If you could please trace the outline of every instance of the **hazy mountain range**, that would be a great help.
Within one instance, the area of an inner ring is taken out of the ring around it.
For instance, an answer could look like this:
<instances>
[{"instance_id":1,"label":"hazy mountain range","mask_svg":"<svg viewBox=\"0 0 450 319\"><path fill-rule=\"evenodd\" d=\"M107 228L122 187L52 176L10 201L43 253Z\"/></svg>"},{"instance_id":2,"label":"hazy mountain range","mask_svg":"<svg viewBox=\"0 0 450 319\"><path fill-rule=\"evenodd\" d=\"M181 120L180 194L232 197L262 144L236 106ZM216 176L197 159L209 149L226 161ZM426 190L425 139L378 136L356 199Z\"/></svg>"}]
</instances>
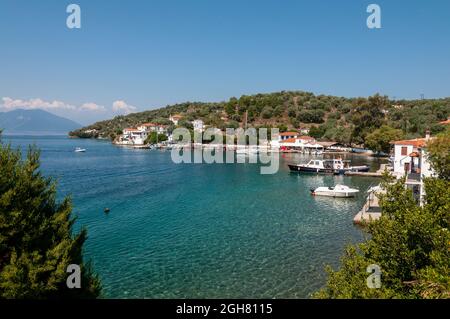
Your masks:
<instances>
[{"instance_id":1,"label":"hazy mountain range","mask_svg":"<svg viewBox=\"0 0 450 319\"><path fill-rule=\"evenodd\" d=\"M7 112L0 112L0 129L2 129L4 134L25 134L52 135L67 134L68 132L81 127L82 125L73 121L39 109L30 110L19 109Z\"/></svg>"}]
</instances>

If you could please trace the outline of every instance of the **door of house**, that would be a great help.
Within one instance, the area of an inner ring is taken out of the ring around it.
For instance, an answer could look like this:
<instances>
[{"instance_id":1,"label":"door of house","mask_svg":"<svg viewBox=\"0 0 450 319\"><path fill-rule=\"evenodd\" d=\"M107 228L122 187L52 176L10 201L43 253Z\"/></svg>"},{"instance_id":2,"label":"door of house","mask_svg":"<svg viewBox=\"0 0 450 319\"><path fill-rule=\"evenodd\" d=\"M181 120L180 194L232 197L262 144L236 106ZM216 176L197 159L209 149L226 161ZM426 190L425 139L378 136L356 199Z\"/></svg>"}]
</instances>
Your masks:
<instances>
[{"instance_id":1,"label":"door of house","mask_svg":"<svg viewBox=\"0 0 450 319\"><path fill-rule=\"evenodd\" d=\"M408 173L409 173L410 169L410 163L405 163L404 166L405 172Z\"/></svg>"}]
</instances>

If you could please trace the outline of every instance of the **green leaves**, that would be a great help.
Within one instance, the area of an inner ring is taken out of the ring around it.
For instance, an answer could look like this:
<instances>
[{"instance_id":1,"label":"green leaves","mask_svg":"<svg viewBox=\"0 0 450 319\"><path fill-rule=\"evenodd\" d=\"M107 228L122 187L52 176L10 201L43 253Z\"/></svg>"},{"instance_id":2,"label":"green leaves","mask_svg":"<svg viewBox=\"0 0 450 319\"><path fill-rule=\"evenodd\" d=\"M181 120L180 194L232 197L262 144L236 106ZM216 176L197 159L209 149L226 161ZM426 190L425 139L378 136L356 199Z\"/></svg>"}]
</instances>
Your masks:
<instances>
[{"instance_id":1,"label":"green leaves","mask_svg":"<svg viewBox=\"0 0 450 319\"><path fill-rule=\"evenodd\" d=\"M426 199L423 207L418 206L412 195L411 191L405 188L403 179L393 184L385 183L386 195L381 196L381 204L383 212L382 218L368 225L367 230L371 238L364 243L348 247L342 259L341 269L334 271L328 268L329 276L326 286L313 296L317 298L450 298L450 233L449 229L450 221L450 182L439 179L427 179L425 183L426 187ZM365 283L367 276L366 267L371 264L380 265L382 272L381 289L369 289Z\"/></svg>"},{"instance_id":2,"label":"green leaves","mask_svg":"<svg viewBox=\"0 0 450 319\"><path fill-rule=\"evenodd\" d=\"M82 248L86 238L86 231L82 230L79 234L73 235L72 228L75 220L71 217L72 207L70 198L65 198L60 204L56 200L56 185L53 180L42 176L39 170L39 153L35 147L29 147L26 159L22 160L20 152L0 143L0 298L68 298L72 297L87 298L94 298L98 296L101 288L99 280L92 272L89 267L83 266ZM66 285L67 274L66 269L69 264L79 264L83 270L82 275L82 289L68 289Z\"/></svg>"},{"instance_id":3,"label":"green leaves","mask_svg":"<svg viewBox=\"0 0 450 319\"><path fill-rule=\"evenodd\" d=\"M232 97L228 101L213 103L188 102L172 105L162 108L116 117L114 119L98 122L70 133L71 136L84 137L108 137L113 138L126 127L133 127L146 122L156 122L162 124L170 124L168 118L170 114L182 114L186 120L202 119L208 125L219 128L229 127L231 120L240 122L244 121L244 114L248 111L248 125L254 126L267 125L288 125L290 129L297 129L306 123L321 124L321 132L316 132L315 137L329 139L346 144L365 144L367 135L384 125L401 130L408 138L423 136L426 129L431 129L433 134L444 130L438 122L447 118L450 114L450 98L434 100L391 101L385 96L376 94L367 98L350 98L322 95L299 91L282 91L268 94L243 95L239 98ZM386 142L376 145L379 150L386 151Z\"/></svg>"},{"instance_id":4,"label":"green leaves","mask_svg":"<svg viewBox=\"0 0 450 319\"><path fill-rule=\"evenodd\" d=\"M439 177L448 181L450 180L450 129L448 129L427 143L427 147L428 155L432 164L433 170L437 173Z\"/></svg>"},{"instance_id":5,"label":"green leaves","mask_svg":"<svg viewBox=\"0 0 450 319\"><path fill-rule=\"evenodd\" d=\"M366 136L365 141L365 146L374 151L379 152L389 153L391 147L390 142L404 138L404 134L401 130L392 128L392 127L385 125L384 124L381 128L377 129L371 133Z\"/></svg>"}]
</instances>

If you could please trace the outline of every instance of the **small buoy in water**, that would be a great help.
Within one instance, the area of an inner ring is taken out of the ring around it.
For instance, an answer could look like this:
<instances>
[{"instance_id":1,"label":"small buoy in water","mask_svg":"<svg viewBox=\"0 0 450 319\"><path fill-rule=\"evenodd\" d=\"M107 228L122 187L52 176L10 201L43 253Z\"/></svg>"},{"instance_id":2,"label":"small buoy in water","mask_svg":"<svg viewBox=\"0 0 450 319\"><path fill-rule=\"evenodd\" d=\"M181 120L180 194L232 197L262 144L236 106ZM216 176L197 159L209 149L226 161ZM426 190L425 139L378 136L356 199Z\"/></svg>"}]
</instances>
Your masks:
<instances>
[{"instance_id":1,"label":"small buoy in water","mask_svg":"<svg viewBox=\"0 0 450 319\"><path fill-rule=\"evenodd\" d=\"M109 213L110 212L110 208L104 208L104 213Z\"/></svg>"}]
</instances>

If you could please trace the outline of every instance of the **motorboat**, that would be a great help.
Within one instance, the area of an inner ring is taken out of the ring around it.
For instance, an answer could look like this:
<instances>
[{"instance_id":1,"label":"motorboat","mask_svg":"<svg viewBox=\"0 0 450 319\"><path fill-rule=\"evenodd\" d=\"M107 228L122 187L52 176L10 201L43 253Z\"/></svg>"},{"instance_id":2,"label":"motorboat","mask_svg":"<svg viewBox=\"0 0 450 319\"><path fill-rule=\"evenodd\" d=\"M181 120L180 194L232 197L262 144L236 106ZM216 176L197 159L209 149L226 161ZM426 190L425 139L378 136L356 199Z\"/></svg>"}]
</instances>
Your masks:
<instances>
[{"instance_id":1,"label":"motorboat","mask_svg":"<svg viewBox=\"0 0 450 319\"><path fill-rule=\"evenodd\" d=\"M338 174L343 174L347 171L358 172L365 172L369 171L369 166L364 165L360 166L350 166L350 161L344 161L341 159L327 159L323 160L313 159L306 164L290 164L288 165L291 171L295 172L318 173L326 173L340 175Z\"/></svg>"},{"instance_id":2,"label":"motorboat","mask_svg":"<svg viewBox=\"0 0 450 319\"><path fill-rule=\"evenodd\" d=\"M370 168L370 167L366 165L363 165L359 166L352 166L347 169L346 170L346 171L357 172L368 172Z\"/></svg>"},{"instance_id":3,"label":"motorboat","mask_svg":"<svg viewBox=\"0 0 450 319\"><path fill-rule=\"evenodd\" d=\"M324 160L312 159L306 164L290 164L288 165L291 171L297 172L314 173L324 173L337 174L344 169L344 164L342 160L338 159L330 159Z\"/></svg>"},{"instance_id":4,"label":"motorboat","mask_svg":"<svg viewBox=\"0 0 450 319\"><path fill-rule=\"evenodd\" d=\"M244 155L249 155L258 154L259 151L257 147L240 147L236 149L236 154L241 155L246 154Z\"/></svg>"},{"instance_id":5,"label":"motorboat","mask_svg":"<svg viewBox=\"0 0 450 319\"><path fill-rule=\"evenodd\" d=\"M315 189L311 189L311 194L314 196L321 196L334 197L345 198L354 197L359 191L358 189L354 189L347 186L338 184L339 185L337 185L333 187L319 187Z\"/></svg>"},{"instance_id":6,"label":"motorboat","mask_svg":"<svg viewBox=\"0 0 450 319\"><path fill-rule=\"evenodd\" d=\"M86 152L86 149L78 147L76 147L75 150L75 152L79 153L82 152Z\"/></svg>"}]
</instances>

